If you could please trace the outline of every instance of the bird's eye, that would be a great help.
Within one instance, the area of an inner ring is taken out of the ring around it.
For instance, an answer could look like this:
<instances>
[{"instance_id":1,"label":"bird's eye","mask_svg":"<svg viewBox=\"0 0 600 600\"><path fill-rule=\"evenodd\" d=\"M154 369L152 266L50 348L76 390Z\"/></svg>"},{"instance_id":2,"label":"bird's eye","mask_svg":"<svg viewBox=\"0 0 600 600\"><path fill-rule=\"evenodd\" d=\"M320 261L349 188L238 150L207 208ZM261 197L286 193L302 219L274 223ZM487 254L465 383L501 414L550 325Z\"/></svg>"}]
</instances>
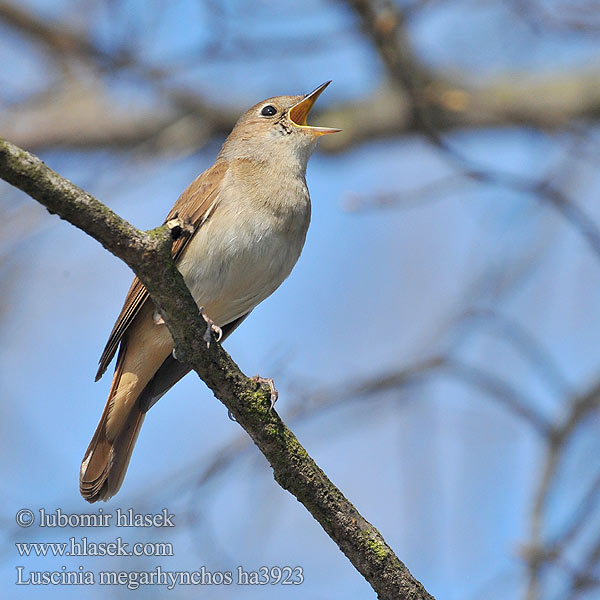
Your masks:
<instances>
[{"instance_id":1,"label":"bird's eye","mask_svg":"<svg viewBox=\"0 0 600 600\"><path fill-rule=\"evenodd\" d=\"M275 107L271 105L266 105L261 111L261 115L266 116L271 116L276 115L277 111Z\"/></svg>"}]
</instances>

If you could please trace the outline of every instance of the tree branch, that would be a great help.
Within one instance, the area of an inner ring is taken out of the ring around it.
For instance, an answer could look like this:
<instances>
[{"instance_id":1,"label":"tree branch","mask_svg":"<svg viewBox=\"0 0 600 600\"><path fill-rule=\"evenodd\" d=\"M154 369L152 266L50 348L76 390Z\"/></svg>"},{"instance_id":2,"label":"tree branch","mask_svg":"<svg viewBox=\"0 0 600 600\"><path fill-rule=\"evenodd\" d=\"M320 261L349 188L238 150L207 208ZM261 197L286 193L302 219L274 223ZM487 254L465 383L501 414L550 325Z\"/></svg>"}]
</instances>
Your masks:
<instances>
[{"instance_id":1,"label":"tree branch","mask_svg":"<svg viewBox=\"0 0 600 600\"><path fill-rule=\"evenodd\" d=\"M146 64L140 56L123 47L104 48L95 43L87 31L62 20L50 21L21 6L5 0L0 0L0 22L37 44L45 56L50 52L75 68L70 68L68 77L56 76L51 87L23 102L5 108L0 115L0 130L17 144L37 151L58 146L72 150L107 148L121 149L136 147L155 154L189 151L204 146L214 135L226 135L246 106L226 106L196 90L183 88L173 83L174 66ZM558 69L546 74L513 72L475 81L468 74L440 72L428 67L411 49L404 12L388 0L344 0L386 68L389 82L363 99L340 103L323 112L319 119L343 127L344 136L330 136L319 144L322 152L341 152L371 140L404 135L520 125L549 130L560 129L577 120L597 120L600 113L600 92L597 67ZM106 71L140 84L158 101L150 107L138 102L135 111L114 96L101 76ZM247 48L234 48L235 53L247 55Z\"/></svg>"},{"instance_id":2,"label":"tree branch","mask_svg":"<svg viewBox=\"0 0 600 600\"><path fill-rule=\"evenodd\" d=\"M270 410L270 392L246 376L218 343L214 342L207 351L203 336L206 326L179 272L171 259L172 232L167 225L148 232L140 231L88 194L50 169L35 156L0 138L0 177L28 194L56 214L84 231L129 265L147 288L172 334L178 359L192 367L250 436L270 463L276 480L283 488L291 492L310 512L382 599L420 600L432 598L387 545L379 532L365 520L313 460L274 410Z\"/></svg>"}]
</instances>

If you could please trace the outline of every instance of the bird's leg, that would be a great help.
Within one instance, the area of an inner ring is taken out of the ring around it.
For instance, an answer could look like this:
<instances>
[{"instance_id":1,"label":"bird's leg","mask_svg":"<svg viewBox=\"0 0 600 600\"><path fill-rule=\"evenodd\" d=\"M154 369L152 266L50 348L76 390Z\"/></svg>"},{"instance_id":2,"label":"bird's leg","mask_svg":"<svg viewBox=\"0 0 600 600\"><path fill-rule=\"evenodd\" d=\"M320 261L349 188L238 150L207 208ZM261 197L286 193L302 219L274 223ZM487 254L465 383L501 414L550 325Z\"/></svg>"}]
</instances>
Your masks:
<instances>
[{"instance_id":1,"label":"bird's leg","mask_svg":"<svg viewBox=\"0 0 600 600\"><path fill-rule=\"evenodd\" d=\"M260 384L266 383L269 386L271 394L270 399L271 403L270 408L272 410L278 398L278 392L274 384L274 380L271 378L264 378L258 375L255 376L250 379Z\"/></svg>"},{"instance_id":2,"label":"bird's leg","mask_svg":"<svg viewBox=\"0 0 600 600\"><path fill-rule=\"evenodd\" d=\"M203 337L203 339L206 343L208 349L210 346L210 344L212 333L214 333L216 337L217 342L221 340L222 335L222 331L220 327L215 324L205 312L204 308L203 306L199 308L200 313L207 324L207 328Z\"/></svg>"},{"instance_id":3,"label":"bird's leg","mask_svg":"<svg viewBox=\"0 0 600 600\"><path fill-rule=\"evenodd\" d=\"M173 216L170 220L165 223L170 231L172 240L175 241L182 237L187 237L191 236L194 232L194 228L193 224L188 220L190 219L183 220L179 217L178 212L175 212Z\"/></svg>"}]
</instances>

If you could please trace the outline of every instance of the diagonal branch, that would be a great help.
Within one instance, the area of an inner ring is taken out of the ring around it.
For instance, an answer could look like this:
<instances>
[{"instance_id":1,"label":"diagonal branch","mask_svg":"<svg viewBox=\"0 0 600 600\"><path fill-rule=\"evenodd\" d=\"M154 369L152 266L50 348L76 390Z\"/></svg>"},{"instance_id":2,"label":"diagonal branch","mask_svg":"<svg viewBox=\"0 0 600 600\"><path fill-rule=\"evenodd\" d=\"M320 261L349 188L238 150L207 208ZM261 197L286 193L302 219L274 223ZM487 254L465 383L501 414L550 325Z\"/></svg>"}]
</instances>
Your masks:
<instances>
[{"instance_id":1,"label":"diagonal branch","mask_svg":"<svg viewBox=\"0 0 600 600\"><path fill-rule=\"evenodd\" d=\"M0 177L23 191L55 213L87 233L130 266L147 288L171 332L179 360L191 366L247 432L270 463L276 480L283 488L291 492L310 512L382 599L428 600L432 597L394 554L379 532L365 520L313 460L274 410L270 410L270 392L244 374L218 343L211 344L208 350L203 340L205 324L171 257L172 230L165 226L146 232L138 230L91 196L50 169L35 156L0 138Z\"/></svg>"}]
</instances>

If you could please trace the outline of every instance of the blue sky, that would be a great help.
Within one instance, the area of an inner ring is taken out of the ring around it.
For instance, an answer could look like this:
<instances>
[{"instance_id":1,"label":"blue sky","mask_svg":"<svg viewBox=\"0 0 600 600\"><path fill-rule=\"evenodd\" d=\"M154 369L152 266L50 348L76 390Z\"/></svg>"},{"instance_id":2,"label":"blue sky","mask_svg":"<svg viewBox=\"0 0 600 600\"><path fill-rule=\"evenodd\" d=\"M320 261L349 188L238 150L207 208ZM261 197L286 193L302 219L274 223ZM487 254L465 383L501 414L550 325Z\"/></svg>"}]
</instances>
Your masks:
<instances>
[{"instance_id":1,"label":"blue sky","mask_svg":"<svg viewBox=\"0 0 600 600\"><path fill-rule=\"evenodd\" d=\"M194 375L179 383L147 416L121 493L101 508L106 512L132 507L141 512L157 512L166 507L177 516L175 531L102 531L18 529L13 516L22 507L79 513L97 510L80 499L77 486L79 463L102 410L111 376L93 384L97 361L132 276L127 267L82 233L36 206L29 213L36 232L12 244L3 272L4 299L0 375L3 385L2 423L3 523L7 543L2 568L3 587L11 598L81 597L81 588L14 586L16 564L35 571L68 568L150 570L158 564L171 570L257 568L263 565L302 565L306 581L300 586L178 588L169 593L175 598L369 598L370 588L303 508L276 485L266 461L251 445L206 486L197 484L204 467L225 444L244 436ZM418 137L370 142L338 157L315 153L307 174L314 212L305 250L292 275L225 344L247 375L275 376L281 393L277 408L284 417L313 390L339 390L352 381L394 369L449 348L462 359L486 366L518 387L544 413L554 417L565 411L554 389L494 332L484 330L461 340L453 323L457 313L470 304L499 308L535 333L575 387L584 387L596 375L600 265L579 237L550 208L503 188L472 183L414 207L351 212L345 207L351 194L401 193L448 174L448 165ZM522 580L518 546L527 537L530 504L543 448L539 437L492 399L447 377L433 377L425 383L367 398L356 398L290 423L307 450L434 595L446 599L517 597ZM200 63L181 80L231 105L250 104L273 94L308 91L329 78L335 81L322 98L323 105L369 92L381 83L382 69L340 5L314 2L291 18L281 3L263 2L242 28L249 39L312 31L343 32L329 50L296 57L274 55L255 61ZM411 25L415 46L432 64L479 69L482 77L501 71L587 63L599 48L588 42L551 38L543 41L524 31L505 32L506 10L473 10L473 2L460 2L428 11ZM185 186L215 159L218 142L188 157L126 158L101 152L76 155L48 151L43 160L143 229L157 225ZM527 175L540 174L560 163L560 137L512 129L456 133L450 140L482 164ZM14 541L59 541L84 535L97 540L170 540L175 546L173 559L25 559L16 557ZM196 3L182 3L167 12L147 59L181 54L205 34ZM568 508L577 502L589 473L585 459L598 451L598 440L590 427L571 451L572 465L550 507L550 527L560 528ZM600 222L597 169L583 165L575 182L579 202ZM14 90L38 85L40 75L32 58L11 39L0 44L0 52L22 53L33 68L13 73ZM33 203L0 185L3 211ZM138 592L96 586L84 588L88 597L127 596ZM141 102L149 100L129 82L116 82L116 93ZM69 3L30 2L51 15ZM504 279L486 285L481 278L495 266ZM526 54L511 50L512 36L532 50ZM148 587L143 598L164 598L164 589ZM108 36L107 21L99 18L97 36Z\"/></svg>"}]
</instances>

